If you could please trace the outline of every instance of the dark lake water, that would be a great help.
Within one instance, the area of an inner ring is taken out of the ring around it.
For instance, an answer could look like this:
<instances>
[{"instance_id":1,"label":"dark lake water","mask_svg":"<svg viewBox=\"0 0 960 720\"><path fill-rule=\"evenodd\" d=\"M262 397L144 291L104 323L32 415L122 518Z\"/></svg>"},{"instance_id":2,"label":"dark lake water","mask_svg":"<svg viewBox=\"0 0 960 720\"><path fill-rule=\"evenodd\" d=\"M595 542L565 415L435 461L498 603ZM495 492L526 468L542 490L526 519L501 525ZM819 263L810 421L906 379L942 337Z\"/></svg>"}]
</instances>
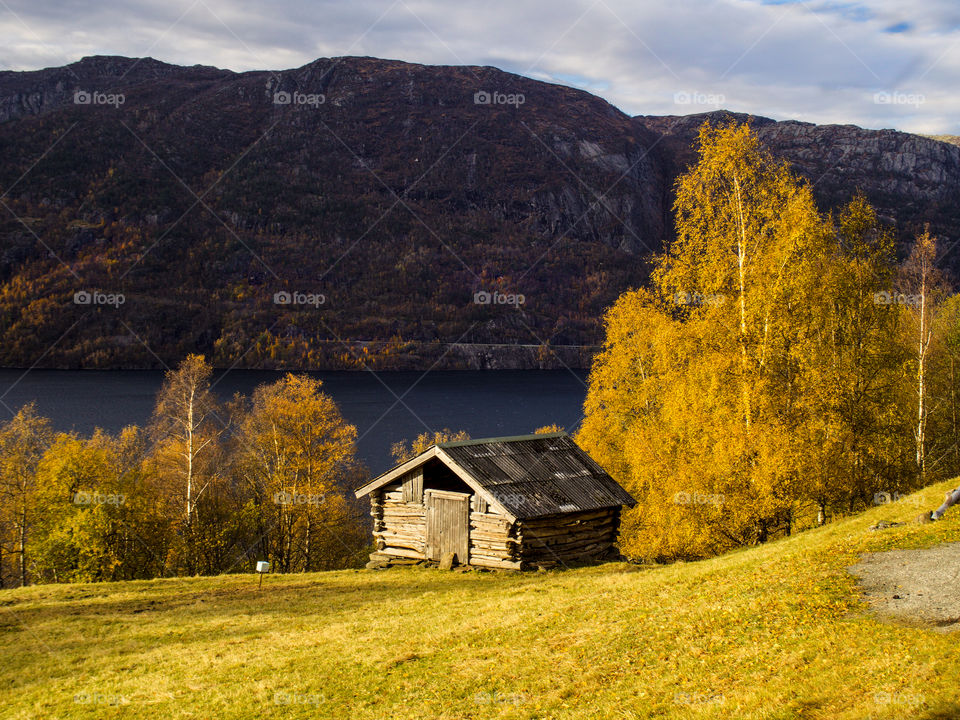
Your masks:
<instances>
[{"instance_id":1,"label":"dark lake water","mask_svg":"<svg viewBox=\"0 0 960 720\"><path fill-rule=\"evenodd\" d=\"M378 473L390 467L390 443L414 437L422 431L446 428L466 431L475 438L529 433L541 426L555 423L572 432L580 422L585 395L586 372L555 371L516 371L353 372L310 373L323 381L324 390L338 403L344 416L358 428L358 453L372 472ZM114 432L129 424L144 424L148 419L164 374L159 371L110 371L0 370L0 421L6 421L22 404L36 400L38 411L52 420L56 429L89 434L96 426ZM232 371L214 376L214 389L221 399L231 399L236 392L249 395L257 385L277 380L283 373L266 371Z\"/></svg>"}]
</instances>

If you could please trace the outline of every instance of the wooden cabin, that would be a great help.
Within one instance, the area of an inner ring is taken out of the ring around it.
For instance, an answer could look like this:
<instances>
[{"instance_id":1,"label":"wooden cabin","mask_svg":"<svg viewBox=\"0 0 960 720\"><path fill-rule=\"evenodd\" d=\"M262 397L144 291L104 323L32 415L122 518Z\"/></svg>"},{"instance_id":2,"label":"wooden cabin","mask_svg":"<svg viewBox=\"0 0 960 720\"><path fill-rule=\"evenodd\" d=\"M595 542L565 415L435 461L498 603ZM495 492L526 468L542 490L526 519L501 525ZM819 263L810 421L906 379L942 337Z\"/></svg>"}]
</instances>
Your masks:
<instances>
[{"instance_id":1,"label":"wooden cabin","mask_svg":"<svg viewBox=\"0 0 960 720\"><path fill-rule=\"evenodd\" d=\"M622 506L634 507L636 501L564 433L543 434L439 443L356 489L356 497L370 496L375 548L371 561L405 558L439 561L453 553L458 564L495 568L520 569L596 560L608 556L617 537Z\"/></svg>"}]
</instances>

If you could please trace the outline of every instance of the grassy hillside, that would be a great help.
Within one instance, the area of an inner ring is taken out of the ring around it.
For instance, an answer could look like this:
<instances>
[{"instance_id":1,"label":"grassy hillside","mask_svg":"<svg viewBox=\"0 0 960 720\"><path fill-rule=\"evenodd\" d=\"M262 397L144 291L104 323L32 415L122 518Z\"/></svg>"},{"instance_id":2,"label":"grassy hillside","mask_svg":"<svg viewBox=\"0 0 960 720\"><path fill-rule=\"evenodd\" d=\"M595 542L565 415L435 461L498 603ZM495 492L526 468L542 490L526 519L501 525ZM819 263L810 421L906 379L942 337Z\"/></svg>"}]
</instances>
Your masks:
<instances>
[{"instance_id":1,"label":"grassy hillside","mask_svg":"<svg viewBox=\"0 0 960 720\"><path fill-rule=\"evenodd\" d=\"M861 552L960 540L960 511L954 510L939 524L867 531L879 519L905 520L940 502L947 483L900 502L788 539L703 562L644 569L625 565L531 574L449 573L420 568L265 577L262 591L251 576L25 588L0 593L0 637L4 648L0 670L7 718L719 718L960 718L960 660L956 636L881 623L868 614L846 569Z\"/></svg>"}]
</instances>

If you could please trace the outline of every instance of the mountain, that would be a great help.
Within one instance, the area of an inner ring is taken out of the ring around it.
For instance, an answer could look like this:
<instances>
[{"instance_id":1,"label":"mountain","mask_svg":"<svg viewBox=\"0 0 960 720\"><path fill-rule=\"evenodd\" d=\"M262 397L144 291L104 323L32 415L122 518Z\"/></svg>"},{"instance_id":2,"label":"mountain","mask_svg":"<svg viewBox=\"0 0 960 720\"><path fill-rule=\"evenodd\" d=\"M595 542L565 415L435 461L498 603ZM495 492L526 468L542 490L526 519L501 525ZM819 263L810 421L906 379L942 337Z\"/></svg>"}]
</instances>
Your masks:
<instances>
[{"instance_id":1,"label":"mountain","mask_svg":"<svg viewBox=\"0 0 960 720\"><path fill-rule=\"evenodd\" d=\"M693 143L700 125L706 120L728 115L740 121L750 121L761 140L774 154L789 161L795 170L810 180L819 204L825 209L835 208L845 203L856 190L862 191L885 219L896 228L902 240L910 239L928 223L949 248L960 236L960 148L947 135L937 139L890 130L867 130L851 125L818 125L794 121L777 122L769 119L729 113L712 113L679 117L638 117L634 120L661 137L660 150L667 175L673 177L695 160ZM950 254L942 259L954 272L960 267L960 258Z\"/></svg>"},{"instance_id":2,"label":"mountain","mask_svg":"<svg viewBox=\"0 0 960 720\"><path fill-rule=\"evenodd\" d=\"M692 141L701 122L728 114L633 118L587 92L517 76L489 67L438 67L359 57L321 59L295 70L236 73L204 66L179 67L148 58L92 57L64 67L0 75L0 365L55 367L161 367L199 350L224 367L413 368L585 366L600 336L602 312L623 290L644 283L650 259L669 239L672 182L693 158ZM824 208L837 207L859 187L905 238L928 221L949 247L960 235L960 146L895 131L782 122L750 117L766 145L811 180Z\"/></svg>"}]
</instances>

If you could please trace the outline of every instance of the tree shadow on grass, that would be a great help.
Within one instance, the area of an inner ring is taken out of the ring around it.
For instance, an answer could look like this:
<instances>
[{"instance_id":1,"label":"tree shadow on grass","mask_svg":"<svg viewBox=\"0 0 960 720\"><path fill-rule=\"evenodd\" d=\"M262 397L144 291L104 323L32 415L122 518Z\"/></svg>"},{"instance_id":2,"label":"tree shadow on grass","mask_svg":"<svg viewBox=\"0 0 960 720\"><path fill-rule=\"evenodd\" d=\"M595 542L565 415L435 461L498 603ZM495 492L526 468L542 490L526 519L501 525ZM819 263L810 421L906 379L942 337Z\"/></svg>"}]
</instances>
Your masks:
<instances>
[{"instance_id":1,"label":"tree shadow on grass","mask_svg":"<svg viewBox=\"0 0 960 720\"><path fill-rule=\"evenodd\" d=\"M472 601L481 604L487 599L542 583L543 576L514 574L498 576L486 574L454 575L434 570L395 569L386 572L383 577L372 577L364 573L335 577L321 575L265 577L262 589L251 574L248 582L237 581L238 576L226 576L224 585L217 585L215 578L176 580L132 596L116 598L110 596L125 589L113 584L76 586L44 603L31 598L4 604L9 613L0 612L0 638L22 629L43 635L44 629L61 623L82 632L73 634L72 645L81 646L91 641L82 630L101 621L148 625L155 622L163 626L187 619L192 624L210 622L210 632L194 628L189 639L191 643L242 637L251 631L241 623L227 629L221 626L234 618L255 616L279 619L299 616L335 622L378 604L400 608L409 607L426 596L432 596L431 604L443 607L448 597L468 592Z\"/></svg>"}]
</instances>

